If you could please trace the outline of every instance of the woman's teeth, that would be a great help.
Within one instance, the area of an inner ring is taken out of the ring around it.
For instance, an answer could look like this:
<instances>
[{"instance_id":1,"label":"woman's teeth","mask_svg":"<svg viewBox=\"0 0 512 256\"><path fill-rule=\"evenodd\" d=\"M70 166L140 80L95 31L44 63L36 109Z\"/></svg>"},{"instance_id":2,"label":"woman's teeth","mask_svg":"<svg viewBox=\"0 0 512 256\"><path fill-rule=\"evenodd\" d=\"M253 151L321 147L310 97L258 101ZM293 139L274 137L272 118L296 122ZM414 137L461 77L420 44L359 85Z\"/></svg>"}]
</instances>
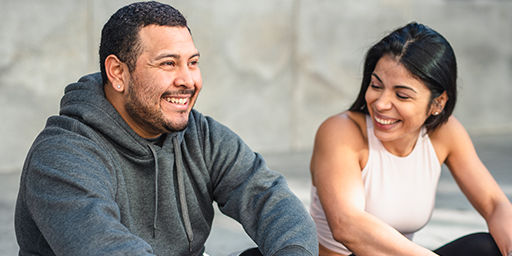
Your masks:
<instances>
[{"instance_id":1,"label":"woman's teeth","mask_svg":"<svg viewBox=\"0 0 512 256\"><path fill-rule=\"evenodd\" d=\"M379 123L384 125L388 125L396 122L399 120L392 120L382 119L375 117L375 120Z\"/></svg>"}]
</instances>

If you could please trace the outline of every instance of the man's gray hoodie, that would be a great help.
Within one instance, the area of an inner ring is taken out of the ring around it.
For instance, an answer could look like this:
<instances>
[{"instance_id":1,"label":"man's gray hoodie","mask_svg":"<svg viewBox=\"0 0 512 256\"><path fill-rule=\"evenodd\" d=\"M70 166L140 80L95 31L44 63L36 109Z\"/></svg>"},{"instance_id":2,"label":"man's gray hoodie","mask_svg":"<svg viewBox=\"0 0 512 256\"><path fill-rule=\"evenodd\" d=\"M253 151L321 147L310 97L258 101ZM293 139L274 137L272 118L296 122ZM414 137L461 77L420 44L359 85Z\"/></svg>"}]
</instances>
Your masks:
<instances>
[{"instance_id":1,"label":"man's gray hoodie","mask_svg":"<svg viewBox=\"0 0 512 256\"><path fill-rule=\"evenodd\" d=\"M289 189L283 177L274 171L269 170L261 156L254 152L235 134L226 127L194 110L190 114L188 127L184 131L166 134L158 143L150 142L139 136L131 129L105 97L100 73L82 77L78 82L68 86L61 101L60 115L50 117L44 129L35 140L28 154L23 169L15 216L15 228L21 255L202 255L204 244L210 232L214 213L212 202L216 202L222 212L240 222L248 234L256 243L264 255L316 255L318 246L314 224L302 204Z\"/></svg>"}]
</instances>

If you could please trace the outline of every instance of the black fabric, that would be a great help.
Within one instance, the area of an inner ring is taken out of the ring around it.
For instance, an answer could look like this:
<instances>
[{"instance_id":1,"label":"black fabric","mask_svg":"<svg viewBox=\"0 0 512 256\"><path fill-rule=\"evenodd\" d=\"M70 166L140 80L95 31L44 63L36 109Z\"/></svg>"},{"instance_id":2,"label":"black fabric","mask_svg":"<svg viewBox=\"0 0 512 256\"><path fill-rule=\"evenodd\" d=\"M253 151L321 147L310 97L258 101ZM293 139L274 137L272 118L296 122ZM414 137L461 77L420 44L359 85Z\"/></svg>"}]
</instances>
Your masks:
<instances>
[{"instance_id":1,"label":"black fabric","mask_svg":"<svg viewBox=\"0 0 512 256\"><path fill-rule=\"evenodd\" d=\"M442 246L434 251L437 254L441 256L502 256L494 240L490 234L485 232L481 232L479 233L475 233L464 236ZM351 254L348 256L356 256L355 254Z\"/></svg>"},{"instance_id":2,"label":"black fabric","mask_svg":"<svg viewBox=\"0 0 512 256\"><path fill-rule=\"evenodd\" d=\"M258 248L251 248L241 253L240 256L263 256L261 252L260 252Z\"/></svg>"},{"instance_id":3,"label":"black fabric","mask_svg":"<svg viewBox=\"0 0 512 256\"><path fill-rule=\"evenodd\" d=\"M483 255L488 256L501 256L499 249L491 235L488 233L480 232L482 233L475 233L462 237L451 242L433 251L441 256L479 256Z\"/></svg>"}]
</instances>

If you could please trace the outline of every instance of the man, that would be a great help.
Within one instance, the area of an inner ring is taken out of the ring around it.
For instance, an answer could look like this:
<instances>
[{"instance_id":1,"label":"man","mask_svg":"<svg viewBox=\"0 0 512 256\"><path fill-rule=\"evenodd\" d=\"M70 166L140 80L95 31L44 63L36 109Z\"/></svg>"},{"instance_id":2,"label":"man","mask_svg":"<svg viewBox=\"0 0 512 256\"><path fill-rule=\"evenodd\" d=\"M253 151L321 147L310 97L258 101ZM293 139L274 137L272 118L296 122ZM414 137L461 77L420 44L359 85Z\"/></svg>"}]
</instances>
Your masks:
<instances>
[{"instance_id":1,"label":"man","mask_svg":"<svg viewBox=\"0 0 512 256\"><path fill-rule=\"evenodd\" d=\"M210 231L214 212L212 204L215 200L222 212L240 222L263 255L316 255L318 250L314 225L302 204L289 190L283 177L267 168L261 156L251 151L233 131L192 109L202 85L198 64L199 54L193 43L185 18L171 6L155 2L133 3L118 10L105 25L102 31L100 50L101 75L94 74L83 77L77 82L68 86L61 101L60 115L49 118L46 127L36 139L25 161L16 208L15 227L21 255L203 255L204 245Z\"/></svg>"}]
</instances>

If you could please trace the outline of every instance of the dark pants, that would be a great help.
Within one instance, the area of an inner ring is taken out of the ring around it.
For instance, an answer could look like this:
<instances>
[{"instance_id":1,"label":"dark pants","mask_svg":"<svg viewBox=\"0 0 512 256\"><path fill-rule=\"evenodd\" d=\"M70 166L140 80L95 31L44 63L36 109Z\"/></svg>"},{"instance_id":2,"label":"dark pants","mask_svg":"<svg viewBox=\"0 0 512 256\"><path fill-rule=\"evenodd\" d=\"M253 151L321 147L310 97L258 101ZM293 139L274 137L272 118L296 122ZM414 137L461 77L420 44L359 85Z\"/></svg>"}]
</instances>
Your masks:
<instances>
[{"instance_id":1,"label":"dark pants","mask_svg":"<svg viewBox=\"0 0 512 256\"><path fill-rule=\"evenodd\" d=\"M263 256L259 250L257 249L259 248L251 248L241 253L240 256Z\"/></svg>"},{"instance_id":2,"label":"dark pants","mask_svg":"<svg viewBox=\"0 0 512 256\"><path fill-rule=\"evenodd\" d=\"M441 256L502 256L494 240L489 233L481 232L483 233L475 233L462 237L442 246L433 251ZM353 253L351 256L355 256Z\"/></svg>"},{"instance_id":3,"label":"dark pants","mask_svg":"<svg viewBox=\"0 0 512 256\"><path fill-rule=\"evenodd\" d=\"M475 233L462 237L447 244L435 250L434 252L442 256L471 256L475 255L498 256L502 256L494 240L489 233L481 233Z\"/></svg>"}]
</instances>

